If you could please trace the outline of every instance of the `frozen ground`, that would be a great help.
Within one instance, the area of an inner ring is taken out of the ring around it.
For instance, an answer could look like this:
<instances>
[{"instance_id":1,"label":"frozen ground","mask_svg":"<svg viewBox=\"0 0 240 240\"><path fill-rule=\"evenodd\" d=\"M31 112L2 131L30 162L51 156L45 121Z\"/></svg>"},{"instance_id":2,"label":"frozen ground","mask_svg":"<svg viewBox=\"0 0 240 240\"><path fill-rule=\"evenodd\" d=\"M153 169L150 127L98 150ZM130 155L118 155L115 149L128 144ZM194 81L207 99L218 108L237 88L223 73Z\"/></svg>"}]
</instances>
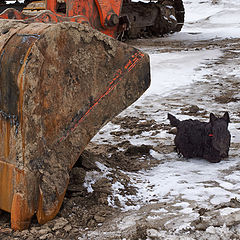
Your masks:
<instances>
[{"instance_id":1,"label":"frozen ground","mask_svg":"<svg viewBox=\"0 0 240 240\"><path fill-rule=\"evenodd\" d=\"M232 135L232 145L229 158L217 164L212 164L200 159L179 159L176 153L163 151L165 145L172 145L174 135L170 134L168 129L149 130L143 131L139 134L131 134L128 129L122 129L118 124L110 123L92 140L96 144L103 141L110 144L128 141L132 144L140 146L144 144L154 146L150 153L151 157L159 160L160 164L149 169L126 173L130 178L131 184L137 189L137 193L133 195L121 194L124 187L119 181L113 185L114 198L118 197L122 210L134 210L121 219L112 230L117 232L136 227L140 219L147 222L148 229L152 225L154 230L146 230L148 238L151 238L152 231L157 239L166 239L167 236L173 239L189 236L197 239L211 237L215 239L223 239L238 238L239 229L235 230L235 234L231 235L230 228L240 220L240 206L227 204L235 199L240 199L239 168L240 153L239 149L240 145L239 101L240 97L238 90L240 78L240 71L238 67L240 60L240 51L238 42L240 37L240 22L239 13L240 1L217 1L216 5L209 1L185 1L186 15L186 24L182 31L171 36L149 42L139 41L135 44L149 53L151 58L152 80L151 86L139 101L138 101L117 117L123 121L128 116L140 118L138 123L154 120L158 124L168 124L166 117L168 112L179 115L179 119L194 118L206 121L210 112L222 115L225 111L229 111L231 118L230 130ZM195 223L202 220L205 216L198 211L202 209L212 209L213 218L222 218L214 223L209 222L204 233L190 234L191 230L197 231L198 227ZM199 112L191 112L191 105L198 106ZM221 204L225 204L221 211L216 210ZM188 235L179 231L188 229ZM149 160L143 157L139 161ZM114 206L114 201L109 202ZM229 220L232 216L235 220ZM90 236L96 236L93 232Z\"/></svg>"},{"instance_id":2,"label":"frozen ground","mask_svg":"<svg viewBox=\"0 0 240 240\"><path fill-rule=\"evenodd\" d=\"M207 239L218 240L240 239L240 172L240 110L239 106L240 96L239 92L240 78L240 21L239 14L240 0L185 0L186 22L182 31L161 39L141 40L129 43L151 54L152 85L140 99L105 126L93 140L82 156L81 163L74 168L66 197L62 208L57 218L40 227L35 223L24 233L12 233L7 224L3 231L5 239L92 239L96 240L113 239ZM170 128L167 116L168 111L182 119L190 118L208 121L210 111L221 116L225 111L229 112L231 120L229 128L232 138L229 158L213 165L202 159L189 159L179 158L174 150L174 129Z\"/></svg>"},{"instance_id":3,"label":"frozen ground","mask_svg":"<svg viewBox=\"0 0 240 240\"><path fill-rule=\"evenodd\" d=\"M211 112L219 114L229 111L232 119L230 126L233 144L240 144L239 122L238 101L231 101L223 104L215 101L211 98L224 96L225 92L232 92L229 97L237 99L240 95L237 90L240 78L240 71L236 65L239 60L239 49L232 46L209 47L212 42L208 41L214 36L214 40L230 38L240 38L240 19L236 17L240 6L240 2L236 1L219 1L219 4L212 5L210 1L185 1L186 13L186 23L182 32L160 40L166 44L160 47L156 46L140 47L150 54L151 59L152 79L151 86L140 100L120 114L119 118L126 116L134 116L138 117L144 115L148 120L153 119L157 122L167 124L166 118L167 112L178 114L181 119L189 118L189 113L183 113L182 108L187 108L196 104L203 112L190 117L207 121L206 117ZM236 166L239 162L239 152L234 147L234 156L218 164L211 164L201 159L185 160L179 160L175 153L163 154L152 150L151 155L155 158L164 160L162 164L146 172L142 171L130 175L135 185L139 190L135 200L144 204L153 198L167 202L179 196L190 200L198 201L204 208L211 204L218 204L239 196L240 186L238 182L238 173L223 175L222 171ZM159 143L168 145L172 143L173 136L163 129L156 135L151 132L145 132L134 136L124 135L117 139L110 133L114 130L120 131L119 126L109 123L92 141L96 143L105 139L110 143L128 140L134 145L149 144L157 146ZM167 47L167 42L177 40L179 36L187 42L196 44L192 49L188 48L169 52L162 51ZM192 37L192 32L196 32L196 25L199 26L198 39ZM204 41L209 40L198 49L196 41ZM226 36L226 30L232 31ZM232 53L232 55L226 59L226 55ZM207 28L207 34L204 33ZM223 59L227 60L222 63Z\"/></svg>"}]
</instances>

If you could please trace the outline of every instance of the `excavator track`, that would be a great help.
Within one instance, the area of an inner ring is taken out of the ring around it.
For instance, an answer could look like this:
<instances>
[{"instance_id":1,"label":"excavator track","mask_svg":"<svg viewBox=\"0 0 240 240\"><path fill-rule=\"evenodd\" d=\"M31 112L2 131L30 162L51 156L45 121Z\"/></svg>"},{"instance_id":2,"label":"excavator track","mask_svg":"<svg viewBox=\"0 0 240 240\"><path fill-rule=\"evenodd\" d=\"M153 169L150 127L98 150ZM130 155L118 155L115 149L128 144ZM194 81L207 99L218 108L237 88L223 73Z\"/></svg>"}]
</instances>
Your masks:
<instances>
[{"instance_id":1,"label":"excavator track","mask_svg":"<svg viewBox=\"0 0 240 240\"><path fill-rule=\"evenodd\" d=\"M164 36L165 34L177 32L181 30L184 23L184 8L182 0L160 0L156 2L149 1L148 3L144 2L139 2L125 1L122 8L121 17L124 19L128 19L129 25L124 32L122 31L118 38L121 40L127 38L133 39L145 37L158 36Z\"/></svg>"},{"instance_id":2,"label":"excavator track","mask_svg":"<svg viewBox=\"0 0 240 240\"><path fill-rule=\"evenodd\" d=\"M22 11L24 7L25 8L31 1L32 0L26 0L23 2L17 2L19 1L14 2L5 0L6 1L2 0L4 1L1 1L0 6L0 13L9 8L14 8L19 11Z\"/></svg>"}]
</instances>

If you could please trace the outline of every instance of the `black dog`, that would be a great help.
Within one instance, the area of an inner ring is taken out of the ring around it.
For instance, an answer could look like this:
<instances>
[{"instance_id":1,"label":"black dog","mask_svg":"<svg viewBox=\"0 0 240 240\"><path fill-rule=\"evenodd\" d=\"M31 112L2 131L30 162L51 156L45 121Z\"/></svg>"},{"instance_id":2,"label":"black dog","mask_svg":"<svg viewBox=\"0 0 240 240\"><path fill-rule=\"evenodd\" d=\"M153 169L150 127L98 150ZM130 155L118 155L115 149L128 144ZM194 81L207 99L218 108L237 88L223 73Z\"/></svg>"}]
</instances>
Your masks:
<instances>
[{"instance_id":1,"label":"black dog","mask_svg":"<svg viewBox=\"0 0 240 240\"><path fill-rule=\"evenodd\" d=\"M219 162L223 158L228 157L229 150L231 137L228 127L230 120L228 112L226 112L222 118L217 118L212 112L210 115L210 122L207 123L192 119L181 121L172 115L168 113L168 118L172 126L177 127L177 133L174 142L176 146L177 152L187 158L193 158L198 157L206 159L209 161L214 163Z\"/></svg>"}]
</instances>

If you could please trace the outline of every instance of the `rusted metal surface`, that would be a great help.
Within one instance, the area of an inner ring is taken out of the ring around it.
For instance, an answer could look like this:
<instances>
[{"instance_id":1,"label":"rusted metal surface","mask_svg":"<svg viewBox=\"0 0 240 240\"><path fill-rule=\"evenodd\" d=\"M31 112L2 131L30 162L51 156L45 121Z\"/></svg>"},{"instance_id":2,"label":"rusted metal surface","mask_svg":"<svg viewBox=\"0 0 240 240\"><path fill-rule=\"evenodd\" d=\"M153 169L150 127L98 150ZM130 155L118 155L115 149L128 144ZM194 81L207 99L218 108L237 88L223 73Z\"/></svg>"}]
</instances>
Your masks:
<instances>
[{"instance_id":1,"label":"rusted metal surface","mask_svg":"<svg viewBox=\"0 0 240 240\"><path fill-rule=\"evenodd\" d=\"M14 166L5 162L3 162L4 158L4 156L2 156L1 159L2 159L0 162L0 194L1 192L0 199L0 203L1 209L6 210L4 211L10 212L11 210L11 206L13 195L13 179L15 166Z\"/></svg>"},{"instance_id":2,"label":"rusted metal surface","mask_svg":"<svg viewBox=\"0 0 240 240\"><path fill-rule=\"evenodd\" d=\"M0 208L11 213L11 222L12 228L21 230L27 228L33 216L36 212L38 222L42 224L55 217L61 206L69 181L69 172L90 140L104 124L140 97L150 84L149 57L141 52L101 33L85 25L76 23L61 23L57 24L37 23L27 23L11 20L0 20L0 130Z\"/></svg>"}]
</instances>

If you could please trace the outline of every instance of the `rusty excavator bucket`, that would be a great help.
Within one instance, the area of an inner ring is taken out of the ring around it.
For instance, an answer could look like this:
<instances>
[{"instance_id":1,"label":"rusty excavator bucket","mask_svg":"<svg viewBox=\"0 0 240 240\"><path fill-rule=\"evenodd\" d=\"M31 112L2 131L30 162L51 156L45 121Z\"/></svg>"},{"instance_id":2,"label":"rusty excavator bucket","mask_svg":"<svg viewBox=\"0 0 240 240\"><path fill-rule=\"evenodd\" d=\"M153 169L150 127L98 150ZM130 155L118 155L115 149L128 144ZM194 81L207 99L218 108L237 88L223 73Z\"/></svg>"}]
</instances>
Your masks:
<instances>
[{"instance_id":1,"label":"rusty excavator bucket","mask_svg":"<svg viewBox=\"0 0 240 240\"><path fill-rule=\"evenodd\" d=\"M80 24L76 22L70 22L50 23L28 20L1 19L0 24L0 163L0 209L11 213L11 227L16 230L27 229L35 213L39 223L42 224L54 218L60 209L69 181L69 172L89 142L102 126L139 98L150 85L150 74L149 57L142 52L102 33L94 29L87 24Z\"/></svg>"}]
</instances>

